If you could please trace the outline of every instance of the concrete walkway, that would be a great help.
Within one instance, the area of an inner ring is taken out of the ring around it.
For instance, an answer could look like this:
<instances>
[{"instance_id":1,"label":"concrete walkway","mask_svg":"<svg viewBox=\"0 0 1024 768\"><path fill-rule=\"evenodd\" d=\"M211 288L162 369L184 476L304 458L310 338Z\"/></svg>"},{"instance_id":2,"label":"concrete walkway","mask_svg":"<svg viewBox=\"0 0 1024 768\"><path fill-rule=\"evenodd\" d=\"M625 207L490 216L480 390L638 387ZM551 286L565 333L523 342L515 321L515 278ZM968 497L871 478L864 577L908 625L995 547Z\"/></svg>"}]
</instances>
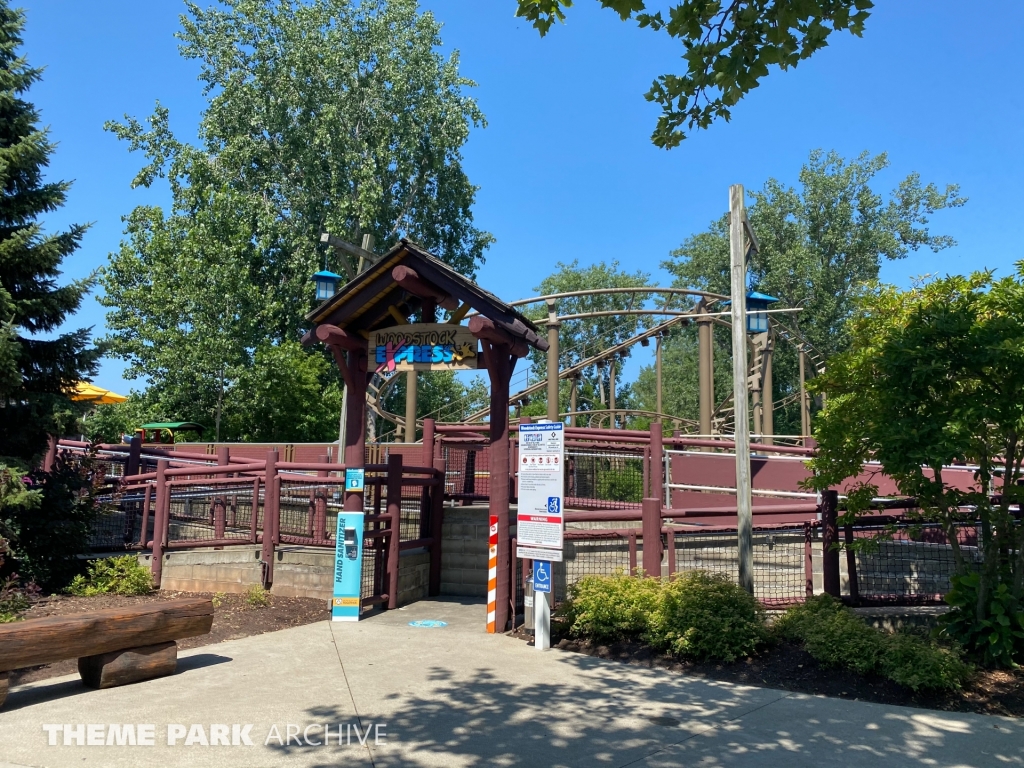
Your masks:
<instances>
[{"instance_id":1,"label":"concrete walkway","mask_svg":"<svg viewBox=\"0 0 1024 768\"><path fill-rule=\"evenodd\" d=\"M937 712L823 698L704 680L558 651L542 652L511 638L485 635L481 604L428 600L354 624L320 623L184 652L175 676L102 691L85 690L76 678L58 678L13 689L0 715L0 767L9 766L332 766L632 766L648 768L671 766L872 766L1024 766L1024 721ZM153 725L154 746L118 746L110 725ZM88 741L90 723L94 740L115 742L108 746L75 745L76 725L83 725L82 742ZM447 621L444 628L412 627L410 620ZM331 745L306 744L323 740L323 724L330 724ZM214 738L230 745L203 745ZM170 747L167 735L180 734ZM336 744L340 725L343 745Z\"/></svg>"}]
</instances>

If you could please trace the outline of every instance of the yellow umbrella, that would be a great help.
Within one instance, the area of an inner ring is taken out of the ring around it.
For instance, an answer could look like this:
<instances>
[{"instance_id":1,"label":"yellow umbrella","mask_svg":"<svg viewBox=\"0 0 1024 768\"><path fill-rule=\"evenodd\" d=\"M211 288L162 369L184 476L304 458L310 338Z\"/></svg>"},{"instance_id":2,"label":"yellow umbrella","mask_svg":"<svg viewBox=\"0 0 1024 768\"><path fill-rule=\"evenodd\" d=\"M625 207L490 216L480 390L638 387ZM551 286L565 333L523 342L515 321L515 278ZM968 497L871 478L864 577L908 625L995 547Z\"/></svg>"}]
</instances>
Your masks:
<instances>
[{"instance_id":1,"label":"yellow umbrella","mask_svg":"<svg viewBox=\"0 0 1024 768\"><path fill-rule=\"evenodd\" d=\"M88 382L78 382L70 396L72 400L79 401L86 401L97 404L112 404L127 401L127 397L96 386Z\"/></svg>"}]
</instances>

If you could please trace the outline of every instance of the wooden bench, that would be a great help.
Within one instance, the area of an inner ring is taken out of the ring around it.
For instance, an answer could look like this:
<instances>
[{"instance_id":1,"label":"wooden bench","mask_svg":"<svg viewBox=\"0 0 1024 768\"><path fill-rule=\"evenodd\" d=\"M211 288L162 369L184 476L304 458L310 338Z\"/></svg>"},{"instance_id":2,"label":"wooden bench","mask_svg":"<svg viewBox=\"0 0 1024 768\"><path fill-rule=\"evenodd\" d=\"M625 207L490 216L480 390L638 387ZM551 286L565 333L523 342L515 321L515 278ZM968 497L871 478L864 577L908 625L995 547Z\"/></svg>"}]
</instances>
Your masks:
<instances>
[{"instance_id":1,"label":"wooden bench","mask_svg":"<svg viewBox=\"0 0 1024 768\"><path fill-rule=\"evenodd\" d=\"M75 658L84 684L96 688L107 688L171 674L176 670L177 640L209 633L213 619L213 605L210 599L191 598L154 602L132 607L109 609L78 615L55 616L0 625L0 707L8 693L10 671Z\"/></svg>"}]
</instances>

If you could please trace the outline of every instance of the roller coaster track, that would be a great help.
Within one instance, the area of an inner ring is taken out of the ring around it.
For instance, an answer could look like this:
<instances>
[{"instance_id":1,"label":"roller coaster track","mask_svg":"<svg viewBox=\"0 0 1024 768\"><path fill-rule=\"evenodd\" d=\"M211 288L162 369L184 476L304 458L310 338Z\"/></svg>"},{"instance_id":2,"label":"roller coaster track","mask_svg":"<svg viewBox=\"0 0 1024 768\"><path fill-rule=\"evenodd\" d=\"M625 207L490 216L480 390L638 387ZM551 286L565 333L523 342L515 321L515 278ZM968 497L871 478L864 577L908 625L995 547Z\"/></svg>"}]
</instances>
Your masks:
<instances>
[{"instance_id":1,"label":"roller coaster track","mask_svg":"<svg viewBox=\"0 0 1024 768\"><path fill-rule=\"evenodd\" d=\"M666 295L665 308L657 310L633 310L584 313L559 317L568 320L594 316L635 315L671 315L669 318L615 345L587 357L576 364L559 371L559 380L573 378L591 366L617 355L639 342L665 332L675 326L687 324L700 316L712 315L717 324L729 326L722 313L708 312L707 307L728 297L689 289L669 289L645 286L633 288L598 289L545 295L511 302L511 306L524 306L554 299L613 293L620 293L648 297L654 294ZM367 405L374 414L404 430L405 416L386 410L383 404L388 391L398 379L394 373L388 376L378 373L372 377L367 390ZM825 360L800 333L773 316L772 327L777 337L803 351L817 374L824 370ZM694 429L698 422L667 414L631 409L615 409L615 415L656 418ZM713 412L713 423L719 432L728 430L733 412L730 393ZM546 389L546 377L509 396L510 405ZM686 309L675 310L667 308L677 296L699 297L708 303L703 308L698 304ZM610 409L577 412L577 416L588 416L591 423L595 419L603 422L612 415ZM488 406L459 419L458 423L479 422L491 412ZM775 411L798 399L799 393L794 393L774 403ZM763 360L759 356L751 361L752 376L763 369Z\"/></svg>"}]
</instances>

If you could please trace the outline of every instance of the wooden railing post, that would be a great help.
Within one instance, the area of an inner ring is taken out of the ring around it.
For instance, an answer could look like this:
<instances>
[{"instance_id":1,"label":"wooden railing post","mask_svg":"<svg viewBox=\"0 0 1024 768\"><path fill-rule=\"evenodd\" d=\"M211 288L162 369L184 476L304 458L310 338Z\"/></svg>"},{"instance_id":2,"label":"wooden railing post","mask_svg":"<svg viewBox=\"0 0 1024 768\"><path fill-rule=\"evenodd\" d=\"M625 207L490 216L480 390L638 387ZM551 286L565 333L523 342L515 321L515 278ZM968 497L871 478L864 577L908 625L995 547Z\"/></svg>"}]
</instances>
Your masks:
<instances>
[{"instance_id":1,"label":"wooden railing post","mask_svg":"<svg viewBox=\"0 0 1024 768\"><path fill-rule=\"evenodd\" d=\"M810 598L814 596L813 557L813 550L812 546L813 534L813 527L811 522L805 522L804 558L805 574L805 597Z\"/></svg>"},{"instance_id":2,"label":"wooden railing post","mask_svg":"<svg viewBox=\"0 0 1024 768\"><path fill-rule=\"evenodd\" d=\"M423 432L423 448L421 466L426 467L432 467L435 441L435 423L433 419L425 418ZM431 489L423 486L421 493L420 516L420 538L427 538L430 534Z\"/></svg>"},{"instance_id":3,"label":"wooden railing post","mask_svg":"<svg viewBox=\"0 0 1024 768\"><path fill-rule=\"evenodd\" d=\"M428 587L428 596L436 596L441 594L441 580L443 547L442 543L443 531L444 500L446 469L446 462L440 458L435 458L432 465L438 474L438 484L432 488L430 518L429 536L432 540L430 548L430 565Z\"/></svg>"},{"instance_id":4,"label":"wooden railing post","mask_svg":"<svg viewBox=\"0 0 1024 768\"><path fill-rule=\"evenodd\" d=\"M661 574L662 547L661 536L661 507L660 500L656 498L643 498L642 503L642 533L643 539L642 568L646 576L660 578Z\"/></svg>"},{"instance_id":5,"label":"wooden railing post","mask_svg":"<svg viewBox=\"0 0 1024 768\"><path fill-rule=\"evenodd\" d=\"M48 435L48 441L47 450L44 457L42 468L44 472L48 472L52 471L55 463L58 449L58 444L59 438L54 435Z\"/></svg>"},{"instance_id":6,"label":"wooden railing post","mask_svg":"<svg viewBox=\"0 0 1024 768\"><path fill-rule=\"evenodd\" d=\"M137 435L131 438L129 445L129 451L124 472L125 477L139 474L141 459L141 451L142 439Z\"/></svg>"},{"instance_id":7,"label":"wooden railing post","mask_svg":"<svg viewBox=\"0 0 1024 768\"><path fill-rule=\"evenodd\" d=\"M277 450L272 450L267 453L266 461L264 495L264 511L262 553L261 558L263 565L263 586L269 589L273 582L273 564L279 517L279 480L276 467L277 457Z\"/></svg>"},{"instance_id":8,"label":"wooden railing post","mask_svg":"<svg viewBox=\"0 0 1024 768\"><path fill-rule=\"evenodd\" d=\"M652 422L650 426L650 464L651 496L659 500L659 504L663 503L664 495L665 467L664 457L663 428L661 422Z\"/></svg>"},{"instance_id":9,"label":"wooden railing post","mask_svg":"<svg viewBox=\"0 0 1024 768\"><path fill-rule=\"evenodd\" d=\"M849 589L851 601L854 606L859 605L859 585L856 558L856 553L852 547L854 540L854 535L853 526L849 524L844 526L844 539L845 539Z\"/></svg>"},{"instance_id":10,"label":"wooden railing post","mask_svg":"<svg viewBox=\"0 0 1024 768\"><path fill-rule=\"evenodd\" d=\"M310 533L314 543L319 544L326 541L326 505L327 493L326 486L319 486L311 493L311 500ZM317 470L317 478L328 478L329 472L325 470ZM328 455L322 455L317 457L319 463L330 463Z\"/></svg>"},{"instance_id":11,"label":"wooden railing post","mask_svg":"<svg viewBox=\"0 0 1024 768\"><path fill-rule=\"evenodd\" d=\"M389 524L391 530L387 555L387 567L388 581L387 590L388 598L387 609L394 609L398 607L399 565L400 552L402 501L403 459L401 453L393 452L388 456L387 485L387 513L390 519Z\"/></svg>"},{"instance_id":12,"label":"wooden railing post","mask_svg":"<svg viewBox=\"0 0 1024 768\"><path fill-rule=\"evenodd\" d=\"M165 459L160 459L157 466L156 479L156 496L154 520L154 530L152 546L152 558L151 571L155 588L159 589L162 577L162 564L165 542L166 544L169 513L169 491L165 474L169 466L169 461Z\"/></svg>"},{"instance_id":13,"label":"wooden railing post","mask_svg":"<svg viewBox=\"0 0 1024 768\"><path fill-rule=\"evenodd\" d=\"M837 598L841 597L841 587L839 561L837 516L838 502L838 492L834 490L827 490L822 493L821 511L822 533L823 579L823 589L825 593Z\"/></svg>"}]
</instances>

